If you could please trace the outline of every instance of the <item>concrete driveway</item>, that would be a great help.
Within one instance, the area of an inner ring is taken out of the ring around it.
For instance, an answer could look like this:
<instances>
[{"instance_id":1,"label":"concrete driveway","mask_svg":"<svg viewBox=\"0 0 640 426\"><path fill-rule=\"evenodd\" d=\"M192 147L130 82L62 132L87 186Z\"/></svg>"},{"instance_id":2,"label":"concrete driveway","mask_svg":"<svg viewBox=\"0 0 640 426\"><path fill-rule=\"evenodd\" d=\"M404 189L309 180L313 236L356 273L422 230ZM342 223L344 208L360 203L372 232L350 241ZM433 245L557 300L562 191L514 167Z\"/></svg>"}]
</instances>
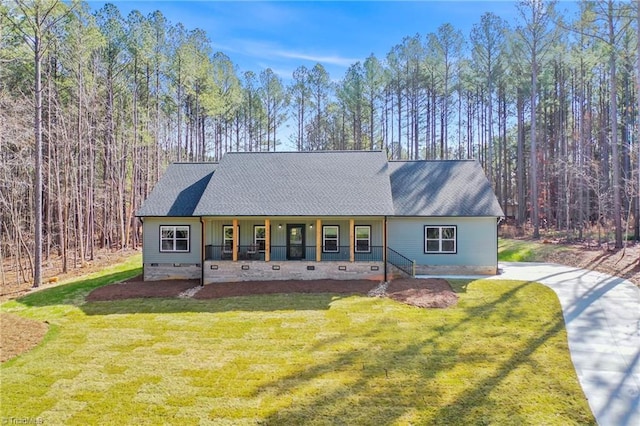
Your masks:
<instances>
[{"instance_id":1,"label":"concrete driveway","mask_svg":"<svg viewBox=\"0 0 640 426\"><path fill-rule=\"evenodd\" d=\"M492 278L530 281L542 283L555 291L560 301L566 326L571 357L581 385L599 425L604 426L640 425L640 289L624 279L597 272L554 264L538 263L519 263L503 262L499 264L500 274Z\"/></svg>"}]
</instances>

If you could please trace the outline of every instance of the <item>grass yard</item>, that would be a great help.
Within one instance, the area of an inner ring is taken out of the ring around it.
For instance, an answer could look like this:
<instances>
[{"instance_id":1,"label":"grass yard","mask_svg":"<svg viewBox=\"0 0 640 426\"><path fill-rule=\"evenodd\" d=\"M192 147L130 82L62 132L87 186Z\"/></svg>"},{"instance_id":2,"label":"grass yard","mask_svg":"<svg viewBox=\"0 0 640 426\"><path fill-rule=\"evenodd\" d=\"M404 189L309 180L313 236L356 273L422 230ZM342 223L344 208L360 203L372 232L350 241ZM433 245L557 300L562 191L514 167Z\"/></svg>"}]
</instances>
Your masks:
<instances>
[{"instance_id":1,"label":"grass yard","mask_svg":"<svg viewBox=\"0 0 640 426\"><path fill-rule=\"evenodd\" d=\"M97 277L39 292L2 305L1 311L51 323L50 331L41 346L0 366L2 384L1 409L3 418L38 418L45 424L491 424L591 424L595 423L571 365L560 307L554 293L542 285L497 281L457 281L452 284L460 298L457 306L444 310L427 310L404 305L388 299L320 294L252 296L213 300L165 299L84 303L84 297L92 288L137 272L134 266Z\"/></svg>"},{"instance_id":2,"label":"grass yard","mask_svg":"<svg viewBox=\"0 0 640 426\"><path fill-rule=\"evenodd\" d=\"M529 262L542 261L550 255L562 255L563 253L570 254L571 252L569 248L551 244L547 244L537 241L500 238L498 246L498 257L499 261L519 262Z\"/></svg>"}]
</instances>

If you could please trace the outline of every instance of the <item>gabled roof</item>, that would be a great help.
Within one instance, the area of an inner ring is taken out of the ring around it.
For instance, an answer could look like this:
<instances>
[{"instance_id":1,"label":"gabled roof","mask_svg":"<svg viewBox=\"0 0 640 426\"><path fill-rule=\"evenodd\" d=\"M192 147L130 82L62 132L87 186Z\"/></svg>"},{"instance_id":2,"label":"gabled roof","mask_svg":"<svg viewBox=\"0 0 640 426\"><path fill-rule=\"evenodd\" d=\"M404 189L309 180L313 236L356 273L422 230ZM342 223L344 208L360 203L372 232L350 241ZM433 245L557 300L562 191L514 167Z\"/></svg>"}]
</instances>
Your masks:
<instances>
[{"instance_id":1,"label":"gabled roof","mask_svg":"<svg viewBox=\"0 0 640 426\"><path fill-rule=\"evenodd\" d=\"M217 163L172 163L167 169L139 210L136 216L169 216L176 217L193 216L195 209L212 177L217 166Z\"/></svg>"},{"instance_id":2,"label":"gabled roof","mask_svg":"<svg viewBox=\"0 0 640 426\"><path fill-rule=\"evenodd\" d=\"M491 216L500 217L504 215L493 190L479 163L473 160L453 160L449 161L390 161L389 166L390 178L395 215L400 216Z\"/></svg>"},{"instance_id":3,"label":"gabled roof","mask_svg":"<svg viewBox=\"0 0 640 426\"><path fill-rule=\"evenodd\" d=\"M177 217L200 216L487 216L499 217L504 215L488 180L478 162L473 160L437 161L388 161L381 151L342 151L336 152L226 153L220 163L174 163L169 167L139 211L137 216L170 216Z\"/></svg>"},{"instance_id":4,"label":"gabled roof","mask_svg":"<svg viewBox=\"0 0 640 426\"><path fill-rule=\"evenodd\" d=\"M198 216L220 215L243 216L282 216L289 215L312 216L380 216L393 214L390 185L388 177L386 156L381 151L344 151L340 152L229 153L225 154L219 165L214 179L210 182L194 212Z\"/></svg>"}]
</instances>

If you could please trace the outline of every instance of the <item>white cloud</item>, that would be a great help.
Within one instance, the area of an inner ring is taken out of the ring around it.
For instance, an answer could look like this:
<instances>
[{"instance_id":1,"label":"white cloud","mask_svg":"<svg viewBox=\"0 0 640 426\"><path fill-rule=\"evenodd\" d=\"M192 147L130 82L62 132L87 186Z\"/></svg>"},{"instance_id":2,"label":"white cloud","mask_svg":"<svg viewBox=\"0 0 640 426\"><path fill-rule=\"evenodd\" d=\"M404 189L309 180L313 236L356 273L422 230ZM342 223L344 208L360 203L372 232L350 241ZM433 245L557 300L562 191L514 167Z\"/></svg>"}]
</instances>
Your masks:
<instances>
[{"instance_id":1,"label":"white cloud","mask_svg":"<svg viewBox=\"0 0 640 426\"><path fill-rule=\"evenodd\" d=\"M347 67L360 60L359 58L350 58L333 55L326 55L314 53L306 53L293 50L288 50L269 42L249 40L237 40L234 42L235 48L225 47L225 50L232 51L245 54L250 56L263 58L272 60L278 58L308 61L310 62L335 65L345 67Z\"/></svg>"},{"instance_id":2,"label":"white cloud","mask_svg":"<svg viewBox=\"0 0 640 426\"><path fill-rule=\"evenodd\" d=\"M262 40L242 39L235 39L233 40L227 40L223 43L212 43L214 50L221 50L233 57L234 60L248 58L252 58L253 63L263 69L270 68L284 79L290 79L292 70L307 62L312 66L319 62L324 66L342 70L364 59L358 58L344 57L344 56L314 52L305 52L292 49L288 49L277 43Z\"/></svg>"},{"instance_id":3,"label":"white cloud","mask_svg":"<svg viewBox=\"0 0 640 426\"><path fill-rule=\"evenodd\" d=\"M289 59L296 59L325 64L329 64L346 67L351 65L360 60L359 58L348 58L339 56L327 55L329 56L314 54L310 54L292 51L274 50L273 55Z\"/></svg>"}]
</instances>

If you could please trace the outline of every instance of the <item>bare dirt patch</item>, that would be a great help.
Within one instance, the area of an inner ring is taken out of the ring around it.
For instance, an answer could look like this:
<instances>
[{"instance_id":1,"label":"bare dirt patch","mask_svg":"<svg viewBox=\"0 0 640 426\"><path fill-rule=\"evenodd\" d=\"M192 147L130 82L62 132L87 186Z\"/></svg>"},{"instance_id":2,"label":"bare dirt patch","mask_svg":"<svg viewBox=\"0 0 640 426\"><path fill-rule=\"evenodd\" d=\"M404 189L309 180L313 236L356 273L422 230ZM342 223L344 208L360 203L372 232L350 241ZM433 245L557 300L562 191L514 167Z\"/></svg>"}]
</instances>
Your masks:
<instances>
[{"instance_id":1,"label":"bare dirt patch","mask_svg":"<svg viewBox=\"0 0 640 426\"><path fill-rule=\"evenodd\" d=\"M0 362L4 362L30 350L36 346L41 342L48 330L48 323L36 321L5 313L0 313L0 323L2 332L0 334Z\"/></svg>"}]
</instances>

